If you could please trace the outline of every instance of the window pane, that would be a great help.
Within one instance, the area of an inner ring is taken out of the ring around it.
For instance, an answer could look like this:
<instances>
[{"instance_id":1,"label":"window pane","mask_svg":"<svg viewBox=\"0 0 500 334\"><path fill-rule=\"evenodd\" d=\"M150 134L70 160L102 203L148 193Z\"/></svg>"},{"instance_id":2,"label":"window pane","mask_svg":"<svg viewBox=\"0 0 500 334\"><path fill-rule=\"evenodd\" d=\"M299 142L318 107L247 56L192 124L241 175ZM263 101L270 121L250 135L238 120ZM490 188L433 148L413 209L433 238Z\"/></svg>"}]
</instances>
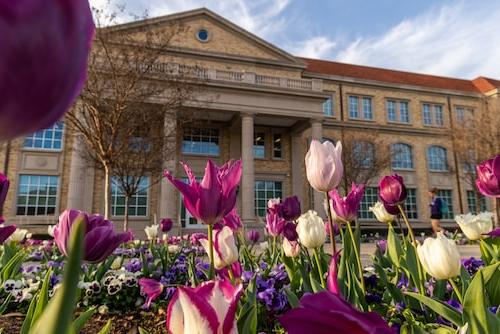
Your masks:
<instances>
[{"instance_id":1,"label":"window pane","mask_svg":"<svg viewBox=\"0 0 500 334\"><path fill-rule=\"evenodd\" d=\"M358 97L356 96L349 96L349 117L352 118L359 118L358 99Z\"/></svg>"},{"instance_id":2,"label":"window pane","mask_svg":"<svg viewBox=\"0 0 500 334\"><path fill-rule=\"evenodd\" d=\"M323 101L323 111L324 115L329 116L333 116L333 102L332 98L328 98L324 103Z\"/></svg>"},{"instance_id":3,"label":"window pane","mask_svg":"<svg viewBox=\"0 0 500 334\"><path fill-rule=\"evenodd\" d=\"M273 157L276 158L282 158L282 135L278 133L274 133L276 134L273 134Z\"/></svg>"},{"instance_id":4,"label":"window pane","mask_svg":"<svg viewBox=\"0 0 500 334\"><path fill-rule=\"evenodd\" d=\"M400 122L407 123L409 123L409 105L407 101L400 101L400 110L399 108L400 116Z\"/></svg>"},{"instance_id":5,"label":"window pane","mask_svg":"<svg viewBox=\"0 0 500 334\"><path fill-rule=\"evenodd\" d=\"M265 158L265 133L261 132L258 132L254 133L254 145L253 149L255 158Z\"/></svg>"},{"instance_id":6,"label":"window pane","mask_svg":"<svg viewBox=\"0 0 500 334\"><path fill-rule=\"evenodd\" d=\"M436 146L432 146L428 148L427 154L428 164L428 168L433 171L445 171L449 168L447 168L447 164L446 149L441 147Z\"/></svg>"},{"instance_id":7,"label":"window pane","mask_svg":"<svg viewBox=\"0 0 500 334\"><path fill-rule=\"evenodd\" d=\"M57 121L52 127L42 130L40 130L26 137L25 138L23 145L24 148L44 150L60 150L62 147L62 142L63 130L64 126L62 121Z\"/></svg>"},{"instance_id":8,"label":"window pane","mask_svg":"<svg viewBox=\"0 0 500 334\"><path fill-rule=\"evenodd\" d=\"M434 105L434 108L436 125L441 126L443 126L444 123L443 118L443 110L441 105Z\"/></svg>"},{"instance_id":9,"label":"window pane","mask_svg":"<svg viewBox=\"0 0 500 334\"><path fill-rule=\"evenodd\" d=\"M32 175L19 175L19 182L18 195L16 203L16 211L17 215L51 215L55 213L57 198L57 193L59 178L58 176Z\"/></svg>"},{"instance_id":10,"label":"window pane","mask_svg":"<svg viewBox=\"0 0 500 334\"><path fill-rule=\"evenodd\" d=\"M274 198L282 198L283 195L282 190L282 181L255 181L255 210L256 214L263 218L266 215L267 203L269 199ZM258 191L257 189L263 189Z\"/></svg>"},{"instance_id":11,"label":"window pane","mask_svg":"<svg viewBox=\"0 0 500 334\"><path fill-rule=\"evenodd\" d=\"M373 118L372 109L372 101L370 97L364 97L362 98L363 104L363 115L364 119L371 119Z\"/></svg>"},{"instance_id":12,"label":"window pane","mask_svg":"<svg viewBox=\"0 0 500 334\"><path fill-rule=\"evenodd\" d=\"M131 217L139 217L147 216L148 200L149 177L142 177L139 181L138 188L136 194L132 196L129 200L129 207L128 212ZM125 213L125 197L118 180L116 177L112 177L111 182L111 200L112 205L111 207L113 216L123 216ZM137 182L137 180L132 180L129 176L130 180L126 182Z\"/></svg>"},{"instance_id":13,"label":"window pane","mask_svg":"<svg viewBox=\"0 0 500 334\"><path fill-rule=\"evenodd\" d=\"M423 119L424 125L432 125L431 111L430 107L432 107L428 104L423 104Z\"/></svg>"},{"instance_id":14,"label":"window pane","mask_svg":"<svg viewBox=\"0 0 500 334\"><path fill-rule=\"evenodd\" d=\"M475 191L468 190L467 193L467 199L468 211L473 214L477 214L481 212L487 211L486 202L486 198L479 193ZM479 206L478 203L478 198L479 200Z\"/></svg>"},{"instance_id":15,"label":"window pane","mask_svg":"<svg viewBox=\"0 0 500 334\"><path fill-rule=\"evenodd\" d=\"M447 211L443 213L443 219L453 219L454 217L453 208L453 204L452 191L450 190L444 190L442 189L437 192L436 196L446 203L446 205L448 209Z\"/></svg>"},{"instance_id":16,"label":"window pane","mask_svg":"<svg viewBox=\"0 0 500 334\"><path fill-rule=\"evenodd\" d=\"M387 100L386 104L387 112L387 116L389 121L396 121L396 114L395 105L395 101L391 100Z\"/></svg>"},{"instance_id":17,"label":"window pane","mask_svg":"<svg viewBox=\"0 0 500 334\"><path fill-rule=\"evenodd\" d=\"M354 159L357 166L364 168L369 168L373 167L374 161L375 156L374 155L375 151L373 143L362 141L355 141L353 149Z\"/></svg>"},{"instance_id":18,"label":"window pane","mask_svg":"<svg viewBox=\"0 0 500 334\"><path fill-rule=\"evenodd\" d=\"M373 219L375 218L373 214L368 208L372 206L377 202L378 198L378 188L376 187L366 187L365 190L364 196L362 199L358 213L359 218L364 219Z\"/></svg>"},{"instance_id":19,"label":"window pane","mask_svg":"<svg viewBox=\"0 0 500 334\"><path fill-rule=\"evenodd\" d=\"M412 169L413 167L412 154L412 150L410 146L406 144L399 143L391 145L392 163L392 168L398 169Z\"/></svg>"},{"instance_id":20,"label":"window pane","mask_svg":"<svg viewBox=\"0 0 500 334\"><path fill-rule=\"evenodd\" d=\"M417 199L416 194L416 189L407 189L407 198L405 201L405 208L407 216L410 219L417 219L418 217Z\"/></svg>"},{"instance_id":21,"label":"window pane","mask_svg":"<svg viewBox=\"0 0 500 334\"><path fill-rule=\"evenodd\" d=\"M186 128L183 130L182 153L190 154L212 155L216 156L220 154L219 139L219 129L210 129Z\"/></svg>"}]
</instances>

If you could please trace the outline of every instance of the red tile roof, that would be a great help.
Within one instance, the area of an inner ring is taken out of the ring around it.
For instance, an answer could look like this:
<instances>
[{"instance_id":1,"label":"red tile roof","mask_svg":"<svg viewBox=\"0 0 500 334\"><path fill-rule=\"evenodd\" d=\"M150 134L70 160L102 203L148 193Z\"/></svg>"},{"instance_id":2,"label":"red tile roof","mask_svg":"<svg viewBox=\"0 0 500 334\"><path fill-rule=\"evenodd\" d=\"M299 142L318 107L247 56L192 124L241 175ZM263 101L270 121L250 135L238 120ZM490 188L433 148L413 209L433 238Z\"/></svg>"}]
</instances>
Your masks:
<instances>
[{"instance_id":1,"label":"red tile roof","mask_svg":"<svg viewBox=\"0 0 500 334\"><path fill-rule=\"evenodd\" d=\"M482 92L489 91L488 87L500 87L500 81L481 77L474 80L469 80L431 75L408 72L365 66L348 64L332 61L303 58L307 65L306 71L322 74L331 75L377 81L382 82L418 86L441 89L471 92ZM480 79L480 84L475 82Z\"/></svg>"}]
</instances>

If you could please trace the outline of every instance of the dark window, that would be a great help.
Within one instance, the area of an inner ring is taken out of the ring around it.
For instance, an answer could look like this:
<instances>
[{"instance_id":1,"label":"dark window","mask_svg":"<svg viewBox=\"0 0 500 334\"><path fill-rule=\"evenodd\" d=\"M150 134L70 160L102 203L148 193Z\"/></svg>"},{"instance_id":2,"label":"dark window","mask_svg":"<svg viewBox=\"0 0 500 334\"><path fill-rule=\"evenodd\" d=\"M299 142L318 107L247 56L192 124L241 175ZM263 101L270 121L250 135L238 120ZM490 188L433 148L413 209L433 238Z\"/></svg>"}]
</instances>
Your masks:
<instances>
[{"instance_id":1,"label":"dark window","mask_svg":"<svg viewBox=\"0 0 500 334\"><path fill-rule=\"evenodd\" d=\"M276 134L273 134L273 157L276 158L281 158L283 157L282 152L282 135L278 133L274 133Z\"/></svg>"},{"instance_id":2,"label":"dark window","mask_svg":"<svg viewBox=\"0 0 500 334\"><path fill-rule=\"evenodd\" d=\"M35 175L19 175L19 184L16 208L16 215L51 215L55 214L56 205L58 193L59 176Z\"/></svg>"}]
</instances>

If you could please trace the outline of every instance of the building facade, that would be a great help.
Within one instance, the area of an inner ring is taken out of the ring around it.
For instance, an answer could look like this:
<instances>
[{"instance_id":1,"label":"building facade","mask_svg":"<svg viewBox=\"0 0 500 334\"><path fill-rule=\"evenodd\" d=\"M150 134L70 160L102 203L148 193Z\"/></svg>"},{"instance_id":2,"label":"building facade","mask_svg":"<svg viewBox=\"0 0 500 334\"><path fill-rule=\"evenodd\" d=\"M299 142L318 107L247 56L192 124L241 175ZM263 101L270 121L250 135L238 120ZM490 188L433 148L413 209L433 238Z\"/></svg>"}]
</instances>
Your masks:
<instances>
[{"instance_id":1,"label":"building facade","mask_svg":"<svg viewBox=\"0 0 500 334\"><path fill-rule=\"evenodd\" d=\"M192 167L196 175L202 175L208 158L220 164L230 159L243 159L243 171L238 202L240 215L246 227L259 227L269 198L297 195L301 201L303 210L312 208L323 213L323 197L309 188L305 174L304 157L311 139L336 141L348 134L369 146L373 156L381 149L392 149L397 151L387 168L378 174L398 173L403 176L409 189L409 196L406 204L410 220L415 227L430 227L428 189L435 187L440 190L439 196L447 201L450 212L444 221L452 222L453 215L474 210L477 199L472 188L461 179L463 171L461 162L457 161L450 134L456 122L465 113L487 107L499 112L499 81L482 77L472 80L450 78L295 57L206 9L201 9L122 25L115 28L125 33L138 34L145 29L160 29L175 19L186 27L172 41L172 52L165 55L163 65L155 68L160 78L164 65L179 71L196 67L196 73L206 82L205 93L184 107L195 112L200 121L196 126L177 127L176 156L164 163L177 177L185 177L178 161L184 161ZM11 188L4 207L4 215L8 221L38 232L57 221L58 214L66 208L76 208L92 212L103 212L103 176L100 170L88 167L77 152L81 141L74 134L67 132L62 119L51 128L3 144L0 148L0 163L11 181ZM166 180L150 186L146 177L141 191L133 198L129 211L132 229L141 237L145 226L151 224L156 217L171 217L177 220L176 232L185 233L202 228L184 209L180 195ZM359 219L366 226L379 227L368 209L377 199L377 177L367 185ZM124 213L124 197L118 188L112 184L112 220L119 223ZM377 137L377 145L370 146L369 138ZM176 119L168 119L164 125L171 127ZM484 207L491 208L491 203L485 200ZM364 162L370 169L370 156Z\"/></svg>"}]
</instances>

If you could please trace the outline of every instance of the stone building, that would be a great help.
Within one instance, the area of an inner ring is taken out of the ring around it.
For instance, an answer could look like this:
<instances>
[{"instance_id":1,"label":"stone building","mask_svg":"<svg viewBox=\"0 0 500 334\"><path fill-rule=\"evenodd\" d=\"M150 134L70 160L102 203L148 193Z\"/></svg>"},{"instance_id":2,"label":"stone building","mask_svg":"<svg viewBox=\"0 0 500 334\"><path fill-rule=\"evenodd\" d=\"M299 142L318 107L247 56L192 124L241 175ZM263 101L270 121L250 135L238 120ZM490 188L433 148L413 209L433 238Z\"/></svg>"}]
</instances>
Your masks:
<instances>
[{"instance_id":1,"label":"stone building","mask_svg":"<svg viewBox=\"0 0 500 334\"><path fill-rule=\"evenodd\" d=\"M177 155L164 166L184 178L183 170L178 167L181 160L191 165L197 175L202 175L208 157L220 164L229 159L242 159L244 168L238 203L240 215L246 226L258 226L269 198L296 195L301 199L303 210L314 208L322 213L323 197L309 188L305 175L304 158L310 139L339 140L347 133L353 135L375 155L379 149L397 148L398 152L381 175L395 172L403 176L409 189L407 208L411 222L417 227L428 227L429 208L428 189L434 187L440 188L440 196L447 201L450 212L445 221L452 222L453 214L474 210L476 198L471 187L460 178L463 169L460 161L456 161L450 134L458 117L483 107L485 98L498 111L500 81L481 77L471 80L450 78L296 57L248 32L207 9L200 9L167 16L124 24L115 28L134 35L144 29L158 29L176 19L187 27L172 42L173 51L165 59L165 65L181 69L196 66L199 74L207 83L207 95L201 115L203 120L198 127L177 128ZM6 169L12 185L3 211L7 221L38 231L46 231L46 225L55 223L60 212L68 207L94 212L103 212L103 174L85 165L75 149L79 144L74 135L66 132L63 120L48 129L0 146L0 169ZM142 235L143 228L157 217L173 217L178 221L177 231L186 233L201 228L185 211L178 192L166 181L149 187L145 177L144 188L133 199L130 211L132 229ZM367 208L377 199L376 178L368 184L359 219L367 226L378 226ZM124 214L124 199L117 187L112 187L112 220L119 222ZM386 147L371 145L362 139L374 134ZM492 204L485 201L484 206L489 209ZM156 69L161 76L162 65ZM370 158L365 166L370 169Z\"/></svg>"}]
</instances>

